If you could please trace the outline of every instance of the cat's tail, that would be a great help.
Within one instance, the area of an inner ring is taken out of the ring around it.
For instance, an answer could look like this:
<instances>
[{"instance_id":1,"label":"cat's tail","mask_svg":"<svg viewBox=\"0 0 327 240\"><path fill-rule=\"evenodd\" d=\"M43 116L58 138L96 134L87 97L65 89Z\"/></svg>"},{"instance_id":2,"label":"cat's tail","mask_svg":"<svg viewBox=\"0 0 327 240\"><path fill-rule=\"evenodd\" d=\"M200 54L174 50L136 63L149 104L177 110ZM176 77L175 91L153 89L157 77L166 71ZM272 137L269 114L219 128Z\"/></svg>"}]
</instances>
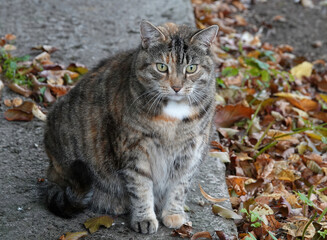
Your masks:
<instances>
[{"instance_id":1,"label":"cat's tail","mask_svg":"<svg viewBox=\"0 0 327 240\"><path fill-rule=\"evenodd\" d=\"M73 217L76 213L80 212L88 206L92 199L93 194L92 187L92 175L89 169L86 164L81 161L75 161L71 166L69 171L70 185L63 187L56 183L51 180L47 182L46 190L45 194L47 206L50 211L59 216L65 218L69 218ZM51 171L51 167L50 165L49 171Z\"/></svg>"}]
</instances>

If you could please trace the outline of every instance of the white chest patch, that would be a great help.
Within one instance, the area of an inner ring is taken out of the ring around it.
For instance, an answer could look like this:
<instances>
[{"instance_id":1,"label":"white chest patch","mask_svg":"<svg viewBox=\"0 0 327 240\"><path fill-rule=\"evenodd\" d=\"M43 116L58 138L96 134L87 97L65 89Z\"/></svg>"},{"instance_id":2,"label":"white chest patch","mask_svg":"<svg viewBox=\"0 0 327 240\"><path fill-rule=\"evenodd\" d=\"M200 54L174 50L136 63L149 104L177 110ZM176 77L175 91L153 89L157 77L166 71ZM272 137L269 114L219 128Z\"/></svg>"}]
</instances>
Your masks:
<instances>
[{"instance_id":1,"label":"white chest patch","mask_svg":"<svg viewBox=\"0 0 327 240\"><path fill-rule=\"evenodd\" d=\"M181 102L172 101L168 101L167 105L163 108L163 113L170 117L175 118L182 120L183 118L188 117L191 115L192 111L191 112L191 107L185 103Z\"/></svg>"}]
</instances>

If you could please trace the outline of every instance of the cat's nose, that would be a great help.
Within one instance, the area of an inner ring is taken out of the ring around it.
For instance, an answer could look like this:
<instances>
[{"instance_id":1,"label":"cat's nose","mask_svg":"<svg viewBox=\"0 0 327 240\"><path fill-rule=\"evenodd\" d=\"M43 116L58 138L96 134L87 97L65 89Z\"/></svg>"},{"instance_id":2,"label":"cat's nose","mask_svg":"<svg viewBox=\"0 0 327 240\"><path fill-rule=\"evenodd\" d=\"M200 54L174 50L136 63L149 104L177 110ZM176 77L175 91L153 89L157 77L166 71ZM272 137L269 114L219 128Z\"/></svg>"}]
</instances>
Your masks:
<instances>
[{"instance_id":1,"label":"cat's nose","mask_svg":"<svg viewBox=\"0 0 327 240\"><path fill-rule=\"evenodd\" d=\"M181 89L183 87L177 86L171 86L171 87L177 94Z\"/></svg>"}]
</instances>

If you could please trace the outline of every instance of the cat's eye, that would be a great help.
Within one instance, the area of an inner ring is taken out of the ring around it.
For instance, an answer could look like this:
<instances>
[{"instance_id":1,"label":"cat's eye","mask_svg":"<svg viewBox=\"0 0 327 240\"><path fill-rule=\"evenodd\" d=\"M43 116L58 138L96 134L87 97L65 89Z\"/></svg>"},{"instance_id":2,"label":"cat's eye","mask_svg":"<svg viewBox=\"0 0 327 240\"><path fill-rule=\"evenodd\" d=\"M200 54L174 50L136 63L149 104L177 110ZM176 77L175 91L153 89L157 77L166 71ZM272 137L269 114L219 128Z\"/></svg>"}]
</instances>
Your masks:
<instances>
[{"instance_id":1,"label":"cat's eye","mask_svg":"<svg viewBox=\"0 0 327 240\"><path fill-rule=\"evenodd\" d=\"M189 73L194 73L197 69L197 65L193 64L189 65L186 67L186 72Z\"/></svg>"},{"instance_id":2,"label":"cat's eye","mask_svg":"<svg viewBox=\"0 0 327 240\"><path fill-rule=\"evenodd\" d=\"M157 63L156 66L158 70L158 71L163 72L167 72L168 68L169 67L165 64L161 63Z\"/></svg>"}]
</instances>

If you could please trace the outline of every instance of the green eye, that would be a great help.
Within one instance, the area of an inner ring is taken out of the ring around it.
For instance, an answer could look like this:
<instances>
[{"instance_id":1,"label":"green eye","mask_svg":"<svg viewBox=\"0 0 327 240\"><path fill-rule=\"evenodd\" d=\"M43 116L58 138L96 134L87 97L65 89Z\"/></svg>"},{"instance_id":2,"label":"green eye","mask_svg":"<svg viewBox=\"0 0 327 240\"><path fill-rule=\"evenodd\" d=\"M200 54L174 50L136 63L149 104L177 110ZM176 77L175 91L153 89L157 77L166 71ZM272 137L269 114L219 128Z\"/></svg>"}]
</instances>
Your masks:
<instances>
[{"instance_id":1,"label":"green eye","mask_svg":"<svg viewBox=\"0 0 327 240\"><path fill-rule=\"evenodd\" d=\"M167 65L166 65L162 63L157 63L156 66L158 70L158 71L162 72L166 72L168 69Z\"/></svg>"},{"instance_id":2,"label":"green eye","mask_svg":"<svg viewBox=\"0 0 327 240\"><path fill-rule=\"evenodd\" d=\"M189 73L194 73L197 69L197 65L193 64L189 65L186 67L186 72Z\"/></svg>"}]
</instances>

